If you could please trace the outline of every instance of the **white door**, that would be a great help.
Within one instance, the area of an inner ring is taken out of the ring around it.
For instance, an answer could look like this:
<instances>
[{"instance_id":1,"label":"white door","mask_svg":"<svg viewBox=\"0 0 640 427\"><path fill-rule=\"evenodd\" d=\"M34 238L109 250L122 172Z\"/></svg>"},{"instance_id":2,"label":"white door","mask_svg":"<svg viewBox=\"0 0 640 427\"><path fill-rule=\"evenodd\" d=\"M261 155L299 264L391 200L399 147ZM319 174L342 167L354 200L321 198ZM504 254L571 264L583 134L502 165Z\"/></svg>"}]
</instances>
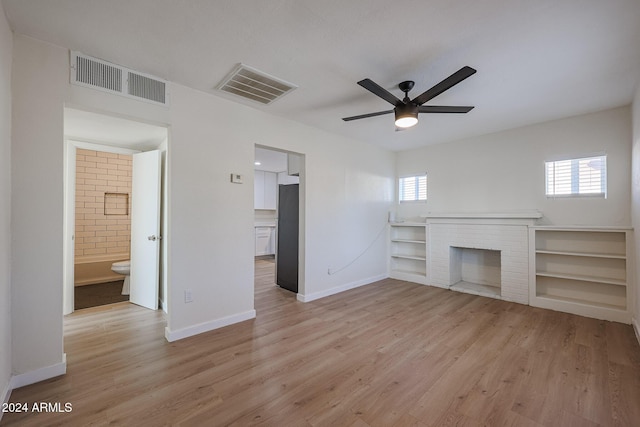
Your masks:
<instances>
[{"instance_id":1,"label":"white door","mask_svg":"<svg viewBox=\"0 0 640 427\"><path fill-rule=\"evenodd\" d=\"M74 254L75 248L75 202L76 168L76 146L68 140L65 145L66 152L65 177L65 190L64 194L65 212L65 221L63 227L65 238L64 242L63 287L63 315L68 315L74 311L74 296L75 289L74 285L75 263L75 258Z\"/></svg>"},{"instance_id":2,"label":"white door","mask_svg":"<svg viewBox=\"0 0 640 427\"><path fill-rule=\"evenodd\" d=\"M154 310L158 310L159 274L160 225L160 199L161 189L160 182L161 154L158 150L134 154L133 159L132 188L131 215L131 257L130 280L130 302Z\"/></svg>"}]
</instances>

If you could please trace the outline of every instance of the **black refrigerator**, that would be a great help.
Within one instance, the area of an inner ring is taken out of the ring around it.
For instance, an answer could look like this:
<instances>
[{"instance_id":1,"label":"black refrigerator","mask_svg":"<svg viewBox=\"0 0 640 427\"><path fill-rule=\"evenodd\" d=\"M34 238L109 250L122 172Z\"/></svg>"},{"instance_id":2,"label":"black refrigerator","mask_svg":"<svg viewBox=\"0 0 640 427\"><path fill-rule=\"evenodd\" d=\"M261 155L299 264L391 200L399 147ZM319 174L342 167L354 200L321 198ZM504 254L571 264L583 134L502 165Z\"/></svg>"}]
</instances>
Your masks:
<instances>
[{"instance_id":1,"label":"black refrigerator","mask_svg":"<svg viewBox=\"0 0 640 427\"><path fill-rule=\"evenodd\" d=\"M278 211L276 251L276 284L283 288L296 293L298 292L298 257L299 211L299 184L291 184L285 185L281 184L278 188Z\"/></svg>"}]
</instances>

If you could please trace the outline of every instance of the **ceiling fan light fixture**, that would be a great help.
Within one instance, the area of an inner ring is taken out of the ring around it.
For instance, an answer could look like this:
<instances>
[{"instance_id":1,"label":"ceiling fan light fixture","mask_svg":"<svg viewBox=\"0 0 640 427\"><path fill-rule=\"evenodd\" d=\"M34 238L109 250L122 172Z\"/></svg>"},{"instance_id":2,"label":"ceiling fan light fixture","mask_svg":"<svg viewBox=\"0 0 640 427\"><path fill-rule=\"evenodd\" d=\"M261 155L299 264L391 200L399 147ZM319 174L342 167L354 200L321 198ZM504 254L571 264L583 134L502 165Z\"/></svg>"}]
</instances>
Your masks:
<instances>
[{"instance_id":1,"label":"ceiling fan light fixture","mask_svg":"<svg viewBox=\"0 0 640 427\"><path fill-rule=\"evenodd\" d=\"M464 66L459 70L418 96L412 99L409 96L409 92L415 86L415 81L404 81L398 84L398 88L405 94L402 100L398 98L387 90L370 79L366 78L356 83L362 87L375 95L396 107L392 110L380 111L356 116L344 117L342 121L349 121L389 114L394 111L395 117L395 124L397 128L408 128L418 124L418 113L466 113L473 109L473 106L437 106L431 105L427 106L423 105L430 100L476 73L476 70L468 66Z\"/></svg>"},{"instance_id":2,"label":"ceiling fan light fixture","mask_svg":"<svg viewBox=\"0 0 640 427\"><path fill-rule=\"evenodd\" d=\"M411 105L404 105L396 107L395 112L395 125L400 128L408 128L413 126L418 123L418 107Z\"/></svg>"}]
</instances>

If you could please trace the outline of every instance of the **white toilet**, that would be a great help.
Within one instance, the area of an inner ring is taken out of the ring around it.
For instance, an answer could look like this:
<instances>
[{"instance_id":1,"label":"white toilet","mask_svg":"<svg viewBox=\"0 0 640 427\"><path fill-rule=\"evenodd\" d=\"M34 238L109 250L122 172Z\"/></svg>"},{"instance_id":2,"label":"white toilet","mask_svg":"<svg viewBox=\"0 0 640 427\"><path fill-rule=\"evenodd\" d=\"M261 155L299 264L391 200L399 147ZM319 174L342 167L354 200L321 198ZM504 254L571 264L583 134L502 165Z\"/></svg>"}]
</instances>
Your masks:
<instances>
[{"instance_id":1,"label":"white toilet","mask_svg":"<svg viewBox=\"0 0 640 427\"><path fill-rule=\"evenodd\" d=\"M130 260L125 260L127 261L122 261L113 263L110 269L114 272L125 276L122 292L122 295L129 295L130 273Z\"/></svg>"}]
</instances>

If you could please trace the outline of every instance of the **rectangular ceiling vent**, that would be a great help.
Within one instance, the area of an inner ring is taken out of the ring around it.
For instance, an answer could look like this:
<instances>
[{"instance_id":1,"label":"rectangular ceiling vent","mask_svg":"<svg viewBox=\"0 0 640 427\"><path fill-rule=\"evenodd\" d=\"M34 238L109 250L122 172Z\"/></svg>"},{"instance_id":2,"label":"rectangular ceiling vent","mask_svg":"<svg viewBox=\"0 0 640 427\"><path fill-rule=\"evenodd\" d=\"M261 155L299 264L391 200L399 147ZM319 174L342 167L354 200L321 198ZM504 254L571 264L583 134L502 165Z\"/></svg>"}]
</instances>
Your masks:
<instances>
[{"instance_id":1,"label":"rectangular ceiling vent","mask_svg":"<svg viewBox=\"0 0 640 427\"><path fill-rule=\"evenodd\" d=\"M167 85L165 81L156 78L136 71L76 52L71 52L70 63L70 83L77 85L92 88L123 96L166 106L168 102L167 97Z\"/></svg>"},{"instance_id":2,"label":"rectangular ceiling vent","mask_svg":"<svg viewBox=\"0 0 640 427\"><path fill-rule=\"evenodd\" d=\"M140 97L145 99L163 104L166 104L166 86L165 82L129 71L128 74L128 94L132 96Z\"/></svg>"},{"instance_id":3,"label":"rectangular ceiling vent","mask_svg":"<svg viewBox=\"0 0 640 427\"><path fill-rule=\"evenodd\" d=\"M95 60L80 56L76 56L75 61L75 81L90 86L94 86L111 91L118 92L122 92L122 69L104 62Z\"/></svg>"},{"instance_id":4,"label":"rectangular ceiling vent","mask_svg":"<svg viewBox=\"0 0 640 427\"><path fill-rule=\"evenodd\" d=\"M216 89L249 99L264 104L269 104L295 89L297 86L283 80L274 77L248 66L239 63L235 68L216 88Z\"/></svg>"}]
</instances>

